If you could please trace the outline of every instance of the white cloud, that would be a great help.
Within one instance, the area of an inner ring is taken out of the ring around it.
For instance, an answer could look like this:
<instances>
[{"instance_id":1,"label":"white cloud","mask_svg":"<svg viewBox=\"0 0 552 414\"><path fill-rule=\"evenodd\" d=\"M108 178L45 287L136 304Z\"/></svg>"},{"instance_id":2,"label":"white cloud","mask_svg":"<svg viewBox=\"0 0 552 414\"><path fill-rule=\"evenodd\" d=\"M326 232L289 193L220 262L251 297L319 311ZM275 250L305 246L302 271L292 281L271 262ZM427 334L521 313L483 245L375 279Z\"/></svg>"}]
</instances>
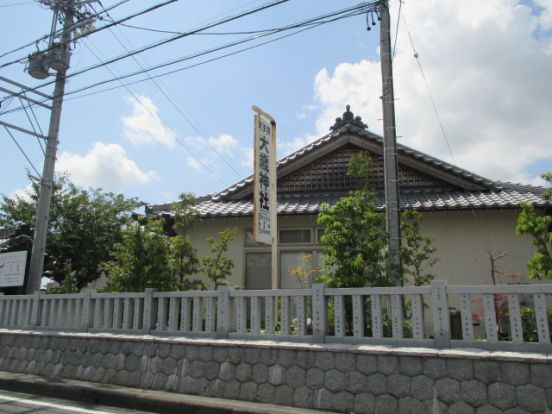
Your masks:
<instances>
[{"instance_id":1,"label":"white cloud","mask_svg":"<svg viewBox=\"0 0 552 414\"><path fill-rule=\"evenodd\" d=\"M186 162L187 160L187 165L194 170L199 171L201 170L201 163L198 159L188 156Z\"/></svg>"},{"instance_id":2,"label":"white cloud","mask_svg":"<svg viewBox=\"0 0 552 414\"><path fill-rule=\"evenodd\" d=\"M209 145L221 155L233 155L235 150L239 145L237 140L230 135L226 134L222 134L217 137L209 137L208 139Z\"/></svg>"},{"instance_id":3,"label":"white cloud","mask_svg":"<svg viewBox=\"0 0 552 414\"><path fill-rule=\"evenodd\" d=\"M31 195L32 193L32 187L30 184L26 186L15 190L11 193L7 195L8 198L13 199L20 199L26 201L31 201L32 199Z\"/></svg>"},{"instance_id":4,"label":"white cloud","mask_svg":"<svg viewBox=\"0 0 552 414\"><path fill-rule=\"evenodd\" d=\"M426 0L409 7L403 3L403 10L426 78L450 143L455 162L460 166L493 179L534 182L526 167L539 161L552 161L552 146L550 142L552 103L552 56L549 52L552 34L546 31L535 37L535 29L549 27L548 18L552 19L552 0L536 0L541 8L537 12L515 0L465 0L460 2L435 0ZM400 142L448 161L452 161L445 141L442 135L405 29L406 25L401 21L394 66L397 130ZM324 134L349 103L355 115L361 115L372 131L381 133L381 71L379 61L363 61L339 64L333 71L324 68L319 71L314 81L315 99L323 108L316 122L318 135ZM392 2L391 16L397 16L398 2Z\"/></svg>"},{"instance_id":5,"label":"white cloud","mask_svg":"<svg viewBox=\"0 0 552 414\"><path fill-rule=\"evenodd\" d=\"M158 109L150 99L144 96L137 96L137 98L129 98L128 101L132 108L132 114L122 118L124 129L124 135L130 142L136 145L159 143L168 147L174 147L176 134L162 122L158 114Z\"/></svg>"},{"instance_id":6,"label":"white cloud","mask_svg":"<svg viewBox=\"0 0 552 414\"><path fill-rule=\"evenodd\" d=\"M303 105L300 111L296 112L295 116L299 119L304 119L310 117L313 112L317 109L316 105L310 104L305 104L307 105Z\"/></svg>"},{"instance_id":7,"label":"white cloud","mask_svg":"<svg viewBox=\"0 0 552 414\"><path fill-rule=\"evenodd\" d=\"M254 166L254 152L252 147L248 147L250 148L242 148L243 157L244 157L242 161L241 160L241 165L250 169L253 170Z\"/></svg>"},{"instance_id":8,"label":"white cloud","mask_svg":"<svg viewBox=\"0 0 552 414\"><path fill-rule=\"evenodd\" d=\"M146 184L157 178L155 171L142 172L134 161L128 158L124 149L119 144L107 144L100 142L95 142L89 152L83 156L67 152L63 152L59 157L56 167L56 171L66 171L70 174L72 182L87 187L98 187L110 191L119 192L131 186Z\"/></svg>"},{"instance_id":9,"label":"white cloud","mask_svg":"<svg viewBox=\"0 0 552 414\"><path fill-rule=\"evenodd\" d=\"M277 141L278 158L288 155L305 146L311 142L321 137L317 135L308 134L302 135L304 136L294 138L284 141Z\"/></svg>"},{"instance_id":10,"label":"white cloud","mask_svg":"<svg viewBox=\"0 0 552 414\"><path fill-rule=\"evenodd\" d=\"M207 174L216 175L223 178L225 169L230 165L236 165L236 158L242 155L241 165L247 167L253 164L248 164L249 155L248 153L249 149L240 145L238 141L232 136L224 133L214 137L203 138L198 136L189 137L185 138L185 144L191 151L193 155L186 158L186 162L189 167L195 170L203 172ZM206 164L210 168L205 168Z\"/></svg>"},{"instance_id":11,"label":"white cloud","mask_svg":"<svg viewBox=\"0 0 552 414\"><path fill-rule=\"evenodd\" d=\"M552 29L552 0L535 0L535 4L541 7L542 10L538 17L538 22L542 29L547 30Z\"/></svg>"}]
</instances>

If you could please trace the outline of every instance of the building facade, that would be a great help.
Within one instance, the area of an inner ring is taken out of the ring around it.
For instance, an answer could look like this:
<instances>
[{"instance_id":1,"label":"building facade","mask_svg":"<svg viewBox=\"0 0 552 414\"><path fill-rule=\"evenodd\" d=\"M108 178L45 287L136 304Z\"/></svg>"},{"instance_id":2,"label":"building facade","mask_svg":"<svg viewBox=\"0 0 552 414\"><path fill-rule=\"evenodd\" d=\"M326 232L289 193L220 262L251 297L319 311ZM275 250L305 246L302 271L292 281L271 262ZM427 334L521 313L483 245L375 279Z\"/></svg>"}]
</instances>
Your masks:
<instances>
[{"instance_id":1,"label":"building facade","mask_svg":"<svg viewBox=\"0 0 552 414\"><path fill-rule=\"evenodd\" d=\"M455 284L491 284L491 257L504 256L496 263L495 274L498 283L518 283L527 281L526 263L534 251L529 238L514 234L521 203L530 203L541 209L548 208L542 198L543 188L495 181L482 177L398 143L398 164L401 209L414 208L422 213L422 232L431 238L437 250L438 263L430 270L439 278ZM382 137L370 132L360 118L354 116L347 106L347 111L333 125L329 134L277 162L278 196L278 240L279 288L301 287L300 280L289 273L291 269L301 264L305 255L311 256L313 268L322 265L324 251L319 241L324 229L317 225L317 216L324 204L331 205L354 189L361 188L360 179L347 175L347 165L352 156L361 151L369 153L372 160L368 183L379 199L379 209L384 210L383 142ZM200 256L208 255L209 249L206 239L229 227L237 228L236 237L230 245L228 255L233 258L235 266L229 283L249 289L267 289L271 287L271 259L270 246L257 244L252 237L253 217L253 177L251 176L220 192L201 199L197 206L201 221L192 231L191 236ZM155 205L148 208L150 214L171 216L170 205Z\"/></svg>"}]
</instances>

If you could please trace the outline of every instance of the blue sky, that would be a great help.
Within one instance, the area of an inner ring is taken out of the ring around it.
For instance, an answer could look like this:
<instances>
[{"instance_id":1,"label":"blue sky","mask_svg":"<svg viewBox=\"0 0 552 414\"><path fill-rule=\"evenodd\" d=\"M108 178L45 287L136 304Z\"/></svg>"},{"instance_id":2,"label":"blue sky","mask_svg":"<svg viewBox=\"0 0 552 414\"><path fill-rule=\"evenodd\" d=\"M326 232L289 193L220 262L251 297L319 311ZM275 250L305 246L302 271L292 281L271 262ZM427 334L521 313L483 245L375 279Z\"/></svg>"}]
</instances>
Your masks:
<instances>
[{"instance_id":1,"label":"blue sky","mask_svg":"<svg viewBox=\"0 0 552 414\"><path fill-rule=\"evenodd\" d=\"M279 157L325 134L347 103L376 133L381 133L380 75L378 50L379 30L366 31L366 17L358 16L325 25L236 55L164 77L123 88L79 98L72 94L64 103L57 168L68 172L76 183L85 187L101 187L152 203L174 201L182 191L204 194L218 191L251 173L252 104L263 108L277 120ZM552 3L548 0L522 1L511 0L465 1L444 0L403 1L400 16L398 0L391 1L391 16L394 26L399 22L394 68L398 136L400 142L493 179L539 184L538 174L552 168L552 81ZM267 1L179 1L127 22L136 26L180 32L262 5ZM194 35L136 56L138 62L128 59L71 78L66 88L69 92L90 84L174 59L248 36L243 35ZM70 73L124 53L118 37L130 51L171 35L119 26L92 35L76 43ZM357 4L352 1L294 0L208 31L209 33L238 32L280 27ZM52 13L35 2L20 0L0 0L0 23L4 34L0 54L37 39L48 32ZM4 129L0 129L2 161L0 165L0 193L14 194L29 184L25 172L30 166ZM14 131L13 135L40 172L44 158L35 138ZM0 75L31 86L41 84L24 72L24 64L16 64L0 69ZM117 20L157 3L132 0L109 12ZM26 115L22 112L0 115L3 121L30 128ZM417 62L420 63L444 129L442 133ZM1 58L0 64L25 57L35 46ZM45 110L35 110L43 131L47 130L48 114ZM18 101L5 102L0 111L17 107ZM119 2L104 0L106 8Z\"/></svg>"}]
</instances>

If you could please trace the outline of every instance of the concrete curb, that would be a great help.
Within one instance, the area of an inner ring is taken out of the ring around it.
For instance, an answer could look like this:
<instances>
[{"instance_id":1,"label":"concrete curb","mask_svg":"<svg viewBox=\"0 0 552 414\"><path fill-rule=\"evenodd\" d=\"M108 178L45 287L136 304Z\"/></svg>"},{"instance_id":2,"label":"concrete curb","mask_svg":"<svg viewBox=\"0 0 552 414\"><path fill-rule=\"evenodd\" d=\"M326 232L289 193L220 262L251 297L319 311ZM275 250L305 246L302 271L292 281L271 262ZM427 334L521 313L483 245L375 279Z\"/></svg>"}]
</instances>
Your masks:
<instances>
[{"instance_id":1,"label":"concrete curb","mask_svg":"<svg viewBox=\"0 0 552 414\"><path fill-rule=\"evenodd\" d=\"M50 377L43 377L34 375L0 372L0 389L27 393L88 403L98 404L122 408L161 413L176 412L188 412L196 414L256 414L260 413L273 414L319 414L328 412L267 404L205 397L141 389Z\"/></svg>"}]
</instances>

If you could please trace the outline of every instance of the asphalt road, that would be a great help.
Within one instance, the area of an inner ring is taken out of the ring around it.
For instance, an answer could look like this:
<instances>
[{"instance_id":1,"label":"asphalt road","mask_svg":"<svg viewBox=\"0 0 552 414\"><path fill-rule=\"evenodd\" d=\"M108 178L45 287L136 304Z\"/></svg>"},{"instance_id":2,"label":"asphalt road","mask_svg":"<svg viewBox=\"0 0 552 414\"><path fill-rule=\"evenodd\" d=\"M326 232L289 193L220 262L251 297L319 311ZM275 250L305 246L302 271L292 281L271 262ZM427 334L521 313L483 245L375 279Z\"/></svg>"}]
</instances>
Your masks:
<instances>
[{"instance_id":1,"label":"asphalt road","mask_svg":"<svg viewBox=\"0 0 552 414\"><path fill-rule=\"evenodd\" d=\"M24 393L0 390L0 413L35 414L49 413L66 414L146 414L150 412L131 410L78 402L46 397Z\"/></svg>"}]
</instances>

